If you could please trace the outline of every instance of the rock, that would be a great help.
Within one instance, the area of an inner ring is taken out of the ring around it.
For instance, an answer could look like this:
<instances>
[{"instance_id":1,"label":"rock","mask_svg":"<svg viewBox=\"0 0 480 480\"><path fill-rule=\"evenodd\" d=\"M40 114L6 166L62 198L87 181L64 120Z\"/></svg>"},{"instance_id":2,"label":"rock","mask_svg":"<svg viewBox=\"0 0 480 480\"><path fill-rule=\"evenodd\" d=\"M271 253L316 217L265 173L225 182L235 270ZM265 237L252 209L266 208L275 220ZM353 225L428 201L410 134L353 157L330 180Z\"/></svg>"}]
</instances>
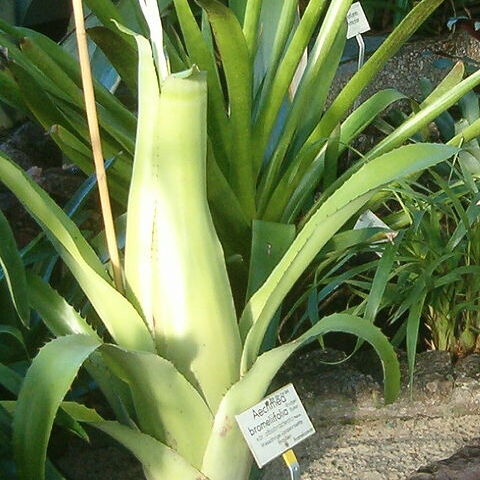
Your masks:
<instances>
[{"instance_id":1,"label":"rock","mask_svg":"<svg viewBox=\"0 0 480 480\"><path fill-rule=\"evenodd\" d=\"M411 480L480 480L480 439L476 439L478 440L463 448L458 452L447 459L435 462L425 467L420 468L417 473L408 478Z\"/></svg>"},{"instance_id":2,"label":"rock","mask_svg":"<svg viewBox=\"0 0 480 480\"><path fill-rule=\"evenodd\" d=\"M459 359L455 365L455 374L458 379L465 378L470 378L480 379L480 354L472 354L468 356L460 359Z\"/></svg>"}]
</instances>

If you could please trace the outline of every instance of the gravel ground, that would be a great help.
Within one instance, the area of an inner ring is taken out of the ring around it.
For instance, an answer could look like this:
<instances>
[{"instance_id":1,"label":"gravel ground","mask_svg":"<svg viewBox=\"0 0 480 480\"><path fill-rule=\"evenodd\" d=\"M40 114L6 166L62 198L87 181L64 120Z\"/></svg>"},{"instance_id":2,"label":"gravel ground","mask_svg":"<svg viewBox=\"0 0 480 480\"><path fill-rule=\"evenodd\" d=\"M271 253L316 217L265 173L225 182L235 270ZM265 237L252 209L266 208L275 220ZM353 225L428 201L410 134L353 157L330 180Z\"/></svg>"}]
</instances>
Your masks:
<instances>
[{"instance_id":1,"label":"gravel ground","mask_svg":"<svg viewBox=\"0 0 480 480\"><path fill-rule=\"evenodd\" d=\"M480 385L478 381L480 369L480 356L473 355L453 366L447 354L440 352L428 352L419 356L417 377L412 395L405 384L400 400L389 406L382 406L380 384L370 375L358 371L358 361L365 365L364 359L333 367L321 365L321 353L315 352L297 362L308 365L307 370L302 372L300 381L296 382L297 389L316 428L316 434L295 449L302 468L301 480L387 480L468 479L457 472L454 476L433 476L425 471L422 477L411 476L423 466L449 457L466 445L474 443L479 435L480 409ZM288 477L282 461L276 460L266 468L265 480L275 480ZM480 463L477 458L464 457L462 469L475 468L480 480ZM294 379L287 372L280 383Z\"/></svg>"},{"instance_id":2,"label":"gravel ground","mask_svg":"<svg viewBox=\"0 0 480 480\"><path fill-rule=\"evenodd\" d=\"M480 414L451 417L426 417L402 419L385 419L354 425L333 425L326 428L317 427L317 434L296 449L297 457L300 461L302 472L301 480L406 480L423 465L450 457L462 447L471 442L479 435ZM275 460L267 469L264 480L277 480L289 477L281 461ZM464 477L452 477L458 479Z\"/></svg>"},{"instance_id":3,"label":"gravel ground","mask_svg":"<svg viewBox=\"0 0 480 480\"><path fill-rule=\"evenodd\" d=\"M436 86L448 72L452 65L459 60L471 64L472 68L480 66L480 42L469 35L464 31L439 39L418 41L405 45L394 58L388 61L386 65L377 75L363 93L362 98L366 99L379 90L389 88L396 88L404 94L417 100L421 100L420 78L427 78ZM358 63L354 60L342 64L329 96L331 102L356 71Z\"/></svg>"}]
</instances>

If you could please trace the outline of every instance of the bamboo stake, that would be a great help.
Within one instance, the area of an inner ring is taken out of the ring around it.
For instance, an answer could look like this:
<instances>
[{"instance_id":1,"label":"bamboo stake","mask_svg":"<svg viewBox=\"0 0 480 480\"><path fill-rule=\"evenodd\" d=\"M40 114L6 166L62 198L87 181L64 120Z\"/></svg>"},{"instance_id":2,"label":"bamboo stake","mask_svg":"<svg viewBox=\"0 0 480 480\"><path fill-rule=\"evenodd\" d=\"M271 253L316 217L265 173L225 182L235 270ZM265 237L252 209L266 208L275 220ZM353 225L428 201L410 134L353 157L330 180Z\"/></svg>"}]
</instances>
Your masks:
<instances>
[{"instance_id":1,"label":"bamboo stake","mask_svg":"<svg viewBox=\"0 0 480 480\"><path fill-rule=\"evenodd\" d=\"M123 283L119 256L109 195L100 136L94 92L92 76L90 65L84 20L82 0L72 0L77 42L86 110L98 185L102 215L104 223L107 245L108 250L113 271L113 275L116 288L123 293Z\"/></svg>"}]
</instances>

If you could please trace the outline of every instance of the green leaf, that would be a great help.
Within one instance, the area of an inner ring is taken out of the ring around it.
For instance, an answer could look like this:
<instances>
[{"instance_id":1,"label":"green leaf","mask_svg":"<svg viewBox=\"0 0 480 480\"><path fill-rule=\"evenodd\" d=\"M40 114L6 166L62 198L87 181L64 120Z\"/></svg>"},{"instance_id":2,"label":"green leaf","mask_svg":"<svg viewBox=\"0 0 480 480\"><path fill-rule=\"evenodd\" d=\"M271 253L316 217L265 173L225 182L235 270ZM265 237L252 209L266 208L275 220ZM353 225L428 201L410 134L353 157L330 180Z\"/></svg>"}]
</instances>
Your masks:
<instances>
[{"instance_id":1,"label":"green leaf","mask_svg":"<svg viewBox=\"0 0 480 480\"><path fill-rule=\"evenodd\" d=\"M160 98L160 89L153 59L153 52L147 39L139 35L134 35L137 43L139 63L139 89L138 128L132 176L128 199L128 209L125 252L125 276L128 298L141 310L149 328L153 330L154 326L153 315L152 252L152 235L155 212L155 205L150 191L154 169L154 161L157 156L156 132L158 127L158 122Z\"/></svg>"},{"instance_id":2,"label":"green leaf","mask_svg":"<svg viewBox=\"0 0 480 480\"><path fill-rule=\"evenodd\" d=\"M453 105L464 95L474 87L480 83L480 69L460 83L453 89L447 92L426 107L408 119L367 153L364 157L337 179L330 189L324 192L321 199L328 197L334 189L344 184L347 179L366 162L395 148L401 145L413 135L434 120L441 113L448 108ZM455 137L449 141L447 145L458 145L462 135Z\"/></svg>"},{"instance_id":3,"label":"green leaf","mask_svg":"<svg viewBox=\"0 0 480 480\"><path fill-rule=\"evenodd\" d=\"M315 94L311 100L305 116L300 119L300 131L296 133L295 144L295 151L296 153L319 122L325 110L325 103L331 90L332 84L336 76L342 57L344 51L347 38L345 28L341 27L337 32L336 37L329 54L328 62L324 64L320 71L317 72L317 78L313 80L315 90Z\"/></svg>"},{"instance_id":4,"label":"green leaf","mask_svg":"<svg viewBox=\"0 0 480 480\"><path fill-rule=\"evenodd\" d=\"M460 132L447 143L450 145L460 146L463 144L475 139L480 136L480 117L477 120L467 127Z\"/></svg>"},{"instance_id":5,"label":"green leaf","mask_svg":"<svg viewBox=\"0 0 480 480\"><path fill-rule=\"evenodd\" d=\"M463 98L459 100L459 104L462 114L463 118L465 118L470 125L480 117L480 112L478 96L475 91L469 91Z\"/></svg>"},{"instance_id":6,"label":"green leaf","mask_svg":"<svg viewBox=\"0 0 480 480\"><path fill-rule=\"evenodd\" d=\"M342 33L346 36L346 24L345 20L351 1L347 0L332 0L322 22L317 38L310 54L308 63L297 90L293 98L291 107L288 112L286 121L279 141L271 160L272 164L277 171L281 168L281 161L286 156L290 144L299 126L305 118L305 111L312 109L310 97L317 83L324 80L324 76L331 77L331 72L327 74L332 57L338 57L338 46L337 37ZM316 113L321 115L321 111ZM330 132L325 136L329 136Z\"/></svg>"},{"instance_id":7,"label":"green leaf","mask_svg":"<svg viewBox=\"0 0 480 480\"><path fill-rule=\"evenodd\" d=\"M476 86L480 84L480 71L478 71L468 77L453 88L447 91L430 103L416 114L411 117L393 132L380 142L367 154L366 159L372 158L379 154L384 153L400 145L415 133L435 119L438 115L453 105L467 93Z\"/></svg>"},{"instance_id":8,"label":"green leaf","mask_svg":"<svg viewBox=\"0 0 480 480\"><path fill-rule=\"evenodd\" d=\"M480 205L475 202L468 207L466 211L467 217L467 222L465 225L465 220L459 222L447 243L446 248L447 251L453 251L462 240L465 236L472 226L477 220L480 215ZM476 200L478 203L478 196Z\"/></svg>"},{"instance_id":9,"label":"green leaf","mask_svg":"<svg viewBox=\"0 0 480 480\"><path fill-rule=\"evenodd\" d=\"M236 15L238 20L243 25L245 12L246 4L247 0L228 0L228 5Z\"/></svg>"},{"instance_id":10,"label":"green leaf","mask_svg":"<svg viewBox=\"0 0 480 480\"><path fill-rule=\"evenodd\" d=\"M64 397L83 363L101 344L91 336L77 335L71 335L53 340L42 348L32 364L25 377L15 410L13 426L13 444L20 480L45 480L45 463L48 440L56 413Z\"/></svg>"},{"instance_id":11,"label":"green leaf","mask_svg":"<svg viewBox=\"0 0 480 480\"><path fill-rule=\"evenodd\" d=\"M20 47L26 61L33 67L37 67L48 79L56 78L55 87L61 90L64 98L78 106L82 104L83 99L81 90L63 69L44 51L40 48L32 38L24 37L21 42Z\"/></svg>"},{"instance_id":12,"label":"green leaf","mask_svg":"<svg viewBox=\"0 0 480 480\"><path fill-rule=\"evenodd\" d=\"M0 336L3 335L9 335L9 336L14 338L21 346L26 357L29 358L29 354L25 341L24 337L21 331L18 329L9 325L0 325Z\"/></svg>"},{"instance_id":13,"label":"green leaf","mask_svg":"<svg viewBox=\"0 0 480 480\"><path fill-rule=\"evenodd\" d=\"M183 480L209 480L204 475L192 466L174 450L167 447L150 436L122 425L116 422L108 421L98 423L92 423L92 426L104 432L116 440L129 450L143 464L145 474L148 480L182 479Z\"/></svg>"},{"instance_id":14,"label":"green leaf","mask_svg":"<svg viewBox=\"0 0 480 480\"><path fill-rule=\"evenodd\" d=\"M208 148L207 155L207 192L209 204L216 230L220 239L226 255L240 254L245 262L249 256L249 246L251 234L251 227L240 205L236 196L217 163L212 148Z\"/></svg>"},{"instance_id":15,"label":"green leaf","mask_svg":"<svg viewBox=\"0 0 480 480\"><path fill-rule=\"evenodd\" d=\"M200 395L170 362L154 354L130 352L111 346L103 346L102 354L110 368L118 377L129 385L131 390L139 425L142 431L161 441L175 450L197 468L201 466L202 457L213 421L211 412ZM195 424L194 430L190 427Z\"/></svg>"},{"instance_id":16,"label":"green leaf","mask_svg":"<svg viewBox=\"0 0 480 480\"><path fill-rule=\"evenodd\" d=\"M77 60L66 52L63 48L46 36L32 30L21 28L13 28L0 21L0 27L19 40L28 37L62 69L75 83L80 89L82 84L79 64ZM120 101L98 82L95 80L94 85L96 98L99 105L103 106L108 113L110 119L114 120L114 124L121 127L127 137L133 138L136 122L135 115L128 110ZM55 77L51 82L46 82L47 92L55 86ZM22 63L26 69L29 65L23 60ZM39 69L42 66L40 62Z\"/></svg>"},{"instance_id":17,"label":"green leaf","mask_svg":"<svg viewBox=\"0 0 480 480\"><path fill-rule=\"evenodd\" d=\"M372 284L368 297L364 317L373 323L380 306L388 281L398 249L403 238L403 231L397 236L394 242L388 243L378 264Z\"/></svg>"},{"instance_id":18,"label":"green leaf","mask_svg":"<svg viewBox=\"0 0 480 480\"><path fill-rule=\"evenodd\" d=\"M55 336L60 336L74 334L81 334L91 336L98 341L101 341L94 330L71 305L69 305L63 297L46 282L33 273L29 272L27 276L28 287L30 294L29 299L31 308L36 310L45 324Z\"/></svg>"},{"instance_id":19,"label":"green leaf","mask_svg":"<svg viewBox=\"0 0 480 480\"><path fill-rule=\"evenodd\" d=\"M412 302L410 306L407 320L406 335L407 354L409 374L409 385L411 389L413 387L414 373L420 324L422 313L426 298L427 292L424 286L424 281L418 281L414 286L413 291L412 289L413 297Z\"/></svg>"},{"instance_id":20,"label":"green leaf","mask_svg":"<svg viewBox=\"0 0 480 480\"><path fill-rule=\"evenodd\" d=\"M262 92L262 96L267 92L274 75L277 70L281 56L284 51L293 30L295 21L298 16L298 0L288 0L281 2L274 0L263 0L261 7L260 26L261 32L257 39L258 45L257 53L251 57L255 58L254 71L254 96L263 83Z\"/></svg>"},{"instance_id":21,"label":"green leaf","mask_svg":"<svg viewBox=\"0 0 480 480\"><path fill-rule=\"evenodd\" d=\"M100 423L104 421L104 420L94 409L86 407L85 405L76 402L68 401L63 401L61 404L61 408L69 415L78 422Z\"/></svg>"},{"instance_id":22,"label":"green leaf","mask_svg":"<svg viewBox=\"0 0 480 480\"><path fill-rule=\"evenodd\" d=\"M96 255L73 222L36 183L17 166L0 153L0 178L24 205L28 212L34 217L44 230L65 262L68 266L115 340L121 345L135 349L153 351L153 341L145 324L140 316L131 304L114 288L106 271Z\"/></svg>"},{"instance_id":23,"label":"green leaf","mask_svg":"<svg viewBox=\"0 0 480 480\"><path fill-rule=\"evenodd\" d=\"M231 290L228 280L223 252L214 228L207 202L205 169L207 149L206 114L206 76L195 67L188 71L167 76L159 96L155 72L146 39L136 37L142 50L140 54L142 66L139 133L128 207L125 259L125 272L130 298L139 305L154 335L159 354L173 362L176 368L195 386L201 390L213 410L227 389L237 378L240 355L240 341ZM214 368L216 373L214 378L211 373Z\"/></svg>"},{"instance_id":24,"label":"green leaf","mask_svg":"<svg viewBox=\"0 0 480 480\"><path fill-rule=\"evenodd\" d=\"M128 386L112 374L108 368L100 352L96 350L89 358L84 365L86 369L104 395L108 403L114 412L117 419L126 425L131 424L135 413L130 391Z\"/></svg>"},{"instance_id":25,"label":"green leaf","mask_svg":"<svg viewBox=\"0 0 480 480\"><path fill-rule=\"evenodd\" d=\"M458 151L448 146L432 144L419 144L401 147L366 164L325 201L323 205L317 210L299 233L290 248L264 284L249 301L242 315L240 322L241 334L244 339L244 350L242 358L242 368L244 372L253 364L270 319L290 289L327 241L339 230L344 223L368 201L379 188L393 181L429 167L450 157Z\"/></svg>"},{"instance_id":26,"label":"green leaf","mask_svg":"<svg viewBox=\"0 0 480 480\"><path fill-rule=\"evenodd\" d=\"M457 196L452 190L448 184L439 174L432 170L430 173L436 181L439 186L446 195L452 204L455 211L459 218L459 223L462 223L466 229L470 241L476 241L471 238L472 236L472 232L470 222L461 201Z\"/></svg>"},{"instance_id":27,"label":"green leaf","mask_svg":"<svg viewBox=\"0 0 480 480\"><path fill-rule=\"evenodd\" d=\"M50 132L52 137L71 159L78 162L78 166L87 174L93 173L93 165L90 152L86 159L84 154L79 152L80 144L89 145L90 141L87 125L84 117L79 113L78 109L67 101L55 96L53 102L50 90L43 82L37 83L37 78L20 65L15 64L11 67L15 75L25 101L31 111L46 130ZM110 171L110 175L113 185L112 189L117 199L125 201L125 189L130 177L131 168L122 155L118 155L119 159ZM122 148L121 144L117 143L108 133L102 131L103 135L102 147L107 156L116 156ZM32 84L37 86L32 89Z\"/></svg>"},{"instance_id":28,"label":"green leaf","mask_svg":"<svg viewBox=\"0 0 480 480\"><path fill-rule=\"evenodd\" d=\"M108 0L85 0L85 2L89 8L95 15L102 24L114 30L116 29L116 23L123 25L128 26L126 20L123 16L119 9L112 1Z\"/></svg>"},{"instance_id":29,"label":"green leaf","mask_svg":"<svg viewBox=\"0 0 480 480\"><path fill-rule=\"evenodd\" d=\"M445 77L420 105L420 109L424 108L432 103L438 98L457 86L462 80L465 72L465 68L463 63L459 61L455 65L449 73Z\"/></svg>"},{"instance_id":30,"label":"green leaf","mask_svg":"<svg viewBox=\"0 0 480 480\"><path fill-rule=\"evenodd\" d=\"M98 113L100 121L102 140L102 144L104 152L104 156L108 158L117 155L121 158L119 153L124 151L131 155L134 153L134 133L126 130L116 119L110 118L109 110L98 104ZM76 126L81 123L85 123L85 128L88 127L85 120L85 114L69 102L65 102L63 99L59 99L54 101L60 113L61 111L69 121ZM88 139L89 142L89 137L83 136Z\"/></svg>"},{"instance_id":31,"label":"green leaf","mask_svg":"<svg viewBox=\"0 0 480 480\"><path fill-rule=\"evenodd\" d=\"M85 422L97 429L102 431L117 441L130 451L144 466L146 476L150 480L162 480L166 478L188 480L209 480L174 450L168 447L149 435L112 421L105 421L95 411L73 402L62 402L62 408L78 422Z\"/></svg>"},{"instance_id":32,"label":"green leaf","mask_svg":"<svg viewBox=\"0 0 480 480\"><path fill-rule=\"evenodd\" d=\"M23 9L27 9L32 0L6 0L2 7L2 11L0 15L1 17L10 23L15 24L19 16L17 12L20 8Z\"/></svg>"},{"instance_id":33,"label":"green leaf","mask_svg":"<svg viewBox=\"0 0 480 480\"><path fill-rule=\"evenodd\" d=\"M320 335L324 335L329 332L341 332L351 334L369 343L373 346L381 361L384 375L384 399L385 403L392 403L397 397L400 391L400 370L398 360L393 348L386 337L379 328L374 326L368 321L352 315L344 314L333 314L320 320L320 321L297 339L284 346L278 347L274 350L265 354L259 358L260 364L252 366L252 371L256 368L256 373L262 377L261 369L269 370L269 368L275 369L281 366L285 360L281 359L279 364L278 357L285 358L284 355L290 356L297 349L313 340ZM268 358L271 352L273 358ZM266 366L267 363L271 365Z\"/></svg>"},{"instance_id":34,"label":"green leaf","mask_svg":"<svg viewBox=\"0 0 480 480\"><path fill-rule=\"evenodd\" d=\"M397 397L400 390L400 371L398 361L392 346L380 330L365 319L345 314L335 314L324 318L297 339L263 354L256 361L251 368L226 394L215 417L215 421L211 437L206 451L202 470L208 477L220 480L228 480L235 478L243 473L238 471L238 465L249 465L250 454L235 421L235 416L260 401L265 394L269 385L282 365L296 350L317 338L330 332L342 332L355 335L371 344L375 349L381 360L384 373L384 394L386 403L390 403ZM218 458L223 458L227 455L230 460L227 464L218 462Z\"/></svg>"},{"instance_id":35,"label":"green leaf","mask_svg":"<svg viewBox=\"0 0 480 480\"><path fill-rule=\"evenodd\" d=\"M388 107L397 101L406 98L403 94L394 89L386 89L377 92L359 106L342 124L340 146L340 152L342 152L349 146L351 141L357 137L378 115Z\"/></svg>"},{"instance_id":36,"label":"green leaf","mask_svg":"<svg viewBox=\"0 0 480 480\"><path fill-rule=\"evenodd\" d=\"M244 21L243 22L243 29L244 35L251 57L254 58L257 50L257 45L259 33L259 26L263 0L246 0Z\"/></svg>"},{"instance_id":37,"label":"green leaf","mask_svg":"<svg viewBox=\"0 0 480 480\"><path fill-rule=\"evenodd\" d=\"M324 191L330 185L332 184L337 177L338 167L338 159L340 151L340 134L341 130L339 125L332 132L332 133L328 140L325 152L324 169L323 177L323 181Z\"/></svg>"},{"instance_id":38,"label":"green leaf","mask_svg":"<svg viewBox=\"0 0 480 480\"><path fill-rule=\"evenodd\" d=\"M97 253L100 259L104 262L108 261L109 257L109 253L107 249L106 242L105 230L103 229L91 240L91 244ZM127 212L117 217L114 221L115 229L117 237L117 243L119 248L122 249L125 247L125 236L127 217Z\"/></svg>"},{"instance_id":39,"label":"green leaf","mask_svg":"<svg viewBox=\"0 0 480 480\"><path fill-rule=\"evenodd\" d=\"M88 29L88 35L100 48L103 51L127 86L133 93L137 93L137 73L138 57L137 52L132 43L127 41L124 36L120 35L117 30L116 32L104 27L93 27Z\"/></svg>"},{"instance_id":40,"label":"green leaf","mask_svg":"<svg viewBox=\"0 0 480 480\"><path fill-rule=\"evenodd\" d=\"M90 175L94 173L94 166L91 152L87 145L79 138L61 125L57 124L50 128L49 133L51 137L57 144L67 157L71 161L82 170L85 174Z\"/></svg>"},{"instance_id":41,"label":"green leaf","mask_svg":"<svg viewBox=\"0 0 480 480\"><path fill-rule=\"evenodd\" d=\"M250 298L261 286L268 277L284 254L294 239L296 234L296 230L295 225L275 223L258 220L254 220L252 231L252 251L250 261L248 286L247 291L247 298Z\"/></svg>"},{"instance_id":42,"label":"green leaf","mask_svg":"<svg viewBox=\"0 0 480 480\"><path fill-rule=\"evenodd\" d=\"M294 239L296 233L296 229L294 225L266 222L259 220L254 220L252 232L252 251L250 261L249 274L246 299L248 300L261 286L268 277L278 262L282 257ZM281 308L279 308L273 318L265 337L261 350L272 349L278 342L278 328L280 320Z\"/></svg>"},{"instance_id":43,"label":"green leaf","mask_svg":"<svg viewBox=\"0 0 480 480\"><path fill-rule=\"evenodd\" d=\"M288 90L296 71L301 58L310 41L315 28L327 3L325 0L310 1L291 40L275 74L271 84L266 91L266 96L261 104L258 116L255 120L253 139L252 151L255 156L254 161L254 173L258 174L263 161L264 154L282 105L287 94Z\"/></svg>"},{"instance_id":44,"label":"green leaf","mask_svg":"<svg viewBox=\"0 0 480 480\"><path fill-rule=\"evenodd\" d=\"M85 143L76 136L60 125L55 125L49 130L50 135L59 146L66 156L84 172L88 175L94 175L94 165L91 151ZM128 188L131 176L131 159L129 155L122 152L114 156L114 164L108 169L109 181L109 189L114 199L121 205L125 205L128 197Z\"/></svg>"},{"instance_id":45,"label":"green leaf","mask_svg":"<svg viewBox=\"0 0 480 480\"><path fill-rule=\"evenodd\" d=\"M410 0L397 0L395 1L394 14L394 26L398 25L405 16L410 6L411 2Z\"/></svg>"},{"instance_id":46,"label":"green leaf","mask_svg":"<svg viewBox=\"0 0 480 480\"><path fill-rule=\"evenodd\" d=\"M81 80L78 62L54 42L39 33L32 30L10 27L0 20L0 27L14 37L21 41L22 53L14 45L11 51L9 42L0 37L0 42L9 48L9 54L15 62L10 66L20 84L22 81L21 92L36 109L41 111L45 114L46 107L31 94L32 90L43 97L53 95L56 100L55 105L49 106L50 116L63 104L64 108L69 107L71 112L72 106L83 111L83 99L81 93ZM134 137L135 117L107 90L96 82L95 87L96 96L98 103L98 113L104 130L108 131L112 138L116 138L126 151L132 151ZM71 131L78 129L85 123L82 116L80 122L73 121L75 128L71 127ZM46 129L57 123L64 125L65 121L56 120L44 125ZM86 124L83 128L84 138L88 138ZM108 156L118 152L120 148L116 147ZM38 84L39 89L32 88L32 84ZM47 103L52 103L49 98Z\"/></svg>"},{"instance_id":47,"label":"green leaf","mask_svg":"<svg viewBox=\"0 0 480 480\"><path fill-rule=\"evenodd\" d=\"M83 406L72 402L62 402L61 409L58 413L57 417L55 421L61 426L65 428L69 428L71 432L88 442L88 437L84 429L77 423L84 420L85 415L81 415L85 411L90 410ZM45 476L46 480L66 480L56 469L47 457L46 462ZM0 402L0 407L3 407L9 414L13 415L16 402ZM93 417L90 414L89 418L95 418L96 421L103 420L100 416ZM75 412L75 416L71 414Z\"/></svg>"},{"instance_id":48,"label":"green leaf","mask_svg":"<svg viewBox=\"0 0 480 480\"><path fill-rule=\"evenodd\" d=\"M252 81L252 63L246 42L239 23L232 11L216 0L196 0L206 11L212 28L222 61L227 85L229 102L229 120L231 127L231 150L229 154L230 163L229 168L230 173L227 178L237 196L239 202L242 206L247 218L253 218L255 210L254 197L255 199L251 149Z\"/></svg>"},{"instance_id":49,"label":"green leaf","mask_svg":"<svg viewBox=\"0 0 480 480\"><path fill-rule=\"evenodd\" d=\"M334 235L327 243L320 253L323 255L336 255L341 252L358 245L370 245L376 242L388 239L387 234L391 231L384 228L376 227L370 227L343 231Z\"/></svg>"},{"instance_id":50,"label":"green leaf","mask_svg":"<svg viewBox=\"0 0 480 480\"><path fill-rule=\"evenodd\" d=\"M47 92L42 83L38 82L36 78L26 69L20 64L14 63L10 67L18 84L23 101L41 125L48 131L54 125L59 124L71 131L75 131L80 135L87 132L82 130L82 125L76 125L75 129L66 118L58 109ZM36 88L32 89L33 84Z\"/></svg>"},{"instance_id":51,"label":"green leaf","mask_svg":"<svg viewBox=\"0 0 480 480\"><path fill-rule=\"evenodd\" d=\"M0 385L14 395L17 395L20 390L23 379L24 378L15 371L7 366L0 363Z\"/></svg>"},{"instance_id":52,"label":"green leaf","mask_svg":"<svg viewBox=\"0 0 480 480\"><path fill-rule=\"evenodd\" d=\"M23 262L17 249L15 239L12 231L5 216L0 209L0 264L3 270L11 297L16 311L24 326L28 326L30 318L30 310L28 304L28 293Z\"/></svg>"},{"instance_id":53,"label":"green leaf","mask_svg":"<svg viewBox=\"0 0 480 480\"><path fill-rule=\"evenodd\" d=\"M309 150L300 150L299 154L294 157L280 179L276 180L275 189L267 198L268 191L262 192L263 202L268 202L267 206L260 212L263 219L289 221L297 216L306 199L315 189L324 171L323 161L324 151L318 148L326 148L324 139ZM383 110L394 102L405 97L394 89L387 89L376 93L362 104L342 123L339 148L339 156L350 144ZM270 167L268 171L268 175L273 175ZM326 184L331 184L332 177ZM315 158L315 152L319 152ZM273 177L269 180L273 182Z\"/></svg>"},{"instance_id":54,"label":"green leaf","mask_svg":"<svg viewBox=\"0 0 480 480\"><path fill-rule=\"evenodd\" d=\"M12 107L17 109L23 112L23 113L27 113L28 109L23 100L22 96L11 72L8 68L0 67L0 96L1 100Z\"/></svg>"},{"instance_id":55,"label":"green leaf","mask_svg":"<svg viewBox=\"0 0 480 480\"><path fill-rule=\"evenodd\" d=\"M356 74L351 79L336 98L325 114L321 121L310 137L307 144L307 148L320 139L328 136L331 131L343 118L365 87L371 83L375 76L384 66L389 59L395 55L395 54L425 20L444 0L422 0L413 8L400 24L387 38Z\"/></svg>"},{"instance_id":56,"label":"green leaf","mask_svg":"<svg viewBox=\"0 0 480 480\"><path fill-rule=\"evenodd\" d=\"M305 157L300 154L294 160L275 186L275 189L268 199L265 194L263 200L268 202L260 212L263 219L272 221L281 219L285 222L287 218L294 222L294 215L292 212L298 213L295 208L301 208L306 197L311 189L308 180L313 179L315 186L322 176L324 169L324 163L327 146L327 139L323 139L321 150L315 158L308 155L305 162Z\"/></svg>"},{"instance_id":57,"label":"green leaf","mask_svg":"<svg viewBox=\"0 0 480 480\"><path fill-rule=\"evenodd\" d=\"M230 145L231 141L229 129L229 120L227 116L225 102L219 74L216 63L214 52L210 50L206 42L191 10L187 0L174 0L175 9L177 14L187 51L192 65L197 65L200 70L207 72L208 78L208 100L209 122L209 135L212 141L215 151L215 155L218 159L220 167L224 174L228 174L229 164Z\"/></svg>"}]
</instances>

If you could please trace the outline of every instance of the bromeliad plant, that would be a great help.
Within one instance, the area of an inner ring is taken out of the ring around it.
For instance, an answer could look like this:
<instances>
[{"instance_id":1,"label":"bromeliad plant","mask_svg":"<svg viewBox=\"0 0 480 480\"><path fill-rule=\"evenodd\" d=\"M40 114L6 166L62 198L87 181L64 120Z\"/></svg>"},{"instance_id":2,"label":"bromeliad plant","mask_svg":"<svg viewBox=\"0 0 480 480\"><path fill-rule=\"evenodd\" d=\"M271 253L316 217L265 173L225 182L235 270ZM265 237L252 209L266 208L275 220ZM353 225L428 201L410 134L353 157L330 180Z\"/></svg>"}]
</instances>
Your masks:
<instances>
[{"instance_id":1,"label":"bromeliad plant","mask_svg":"<svg viewBox=\"0 0 480 480\"><path fill-rule=\"evenodd\" d=\"M349 153L349 147L372 120L384 109L404 96L390 89L378 93L349 113L358 102L361 93L387 61L438 6L442 0L422 0L411 12L329 106L326 100L342 55L345 38L344 18L352 0L311 0L300 19L297 14L298 1L256 0L233 0L221 3L213 0L199 0L196 11L187 0L157 2L172 23L163 34L172 72L181 72L195 65L207 73L208 99L207 194L214 224L224 250L237 313L241 313L247 301L275 266L296 234L296 224L302 225L335 190L364 163L402 145L480 81L479 71L463 81L463 71L449 76L449 83L435 89L427 102L362 157ZM0 22L0 44L8 50L8 58L0 72L0 96L12 105L19 104L40 122L71 160L87 173L93 173L77 63L65 50L37 33ZM136 42L116 25L121 24L150 36L150 26L134 13L141 13L140 3L130 1L86 0L102 25L89 29L89 34L110 60L130 90L137 91ZM136 117L97 82L96 93L105 156L116 158L108 174L112 195L122 208L126 207L134 154ZM268 344L276 342L276 327L271 325ZM471 137L478 134L480 123L467 134ZM304 283L298 283L299 296L304 292ZM260 262L265 268L251 269Z\"/></svg>"},{"instance_id":2,"label":"bromeliad plant","mask_svg":"<svg viewBox=\"0 0 480 480\"><path fill-rule=\"evenodd\" d=\"M254 0L232 0L227 3L214 0L199 0L201 22L187 0L159 1L175 20L164 33L165 47L169 54L172 72L181 72L195 65L207 72L208 104L207 193L214 223L227 256L240 261L227 264L233 280L242 274L243 291L234 284L237 308L244 306L253 239L259 238L257 230L269 232L268 222L285 225L276 229L288 240L292 227L304 216L309 217L330 194L364 162L402 145L480 81L478 72L465 79L459 77L447 88L436 90L430 100L366 154L364 159L351 154L348 173L343 172L348 148L369 123L385 108L403 96L392 90L380 91L349 114L361 93L387 61L443 0L421 0L329 106L326 100L342 55L345 38L345 19L351 0L311 0L300 19L297 14L298 1ZM8 61L0 74L0 97L13 104L19 103L42 123L69 158L89 174L92 170L77 64L62 48L37 33L0 23L0 44L8 50ZM98 84L96 88L104 150L107 157L117 156L109 174L112 194L120 204L126 205L135 145L135 116ZM125 13L125 1L116 4L108 0L87 0L87 4L103 25L89 29L89 33L116 67L126 85L133 91L137 90L135 41L117 28L117 24L143 26L144 37L150 34L149 24L132 20L132 13ZM268 233L261 240L269 243L276 236ZM318 191L323 192L317 202L312 201Z\"/></svg>"},{"instance_id":3,"label":"bromeliad plant","mask_svg":"<svg viewBox=\"0 0 480 480\"><path fill-rule=\"evenodd\" d=\"M235 422L235 416L261 399L282 363L301 346L330 331L343 331L357 336L372 344L382 360L385 376L385 401L392 402L399 391L399 366L388 340L370 321L348 314L336 314L326 317L293 341L261 353L267 328L287 293L330 238L385 185L443 161L459 151L455 146L424 144L404 146L376 156L359 168L317 208L257 287L237 320L223 253L208 207L206 167L209 129L215 120L207 119L207 83L205 74L196 67L172 75L164 55L160 18L154 2L143 2L151 28L151 42L135 34L139 61L139 111L133 171L128 202L124 269L125 295L114 287L108 270L68 216L19 168L0 153L0 180L13 191L41 226L92 305L83 319L50 285L31 272L26 273L26 287L9 268L19 264L15 251L2 252L4 269L8 271L17 309L33 308L57 338L42 347L25 377L14 411L13 441L20 479L39 480L45 477L44 465L49 435L58 409L76 421L85 422L116 438L142 462L147 479L174 479L247 480L251 468L252 458ZM96 412L63 400L82 364L96 381L119 420L105 420ZM268 252L276 252L278 245L273 242ZM265 266L252 264L252 269L260 270Z\"/></svg>"}]
</instances>

